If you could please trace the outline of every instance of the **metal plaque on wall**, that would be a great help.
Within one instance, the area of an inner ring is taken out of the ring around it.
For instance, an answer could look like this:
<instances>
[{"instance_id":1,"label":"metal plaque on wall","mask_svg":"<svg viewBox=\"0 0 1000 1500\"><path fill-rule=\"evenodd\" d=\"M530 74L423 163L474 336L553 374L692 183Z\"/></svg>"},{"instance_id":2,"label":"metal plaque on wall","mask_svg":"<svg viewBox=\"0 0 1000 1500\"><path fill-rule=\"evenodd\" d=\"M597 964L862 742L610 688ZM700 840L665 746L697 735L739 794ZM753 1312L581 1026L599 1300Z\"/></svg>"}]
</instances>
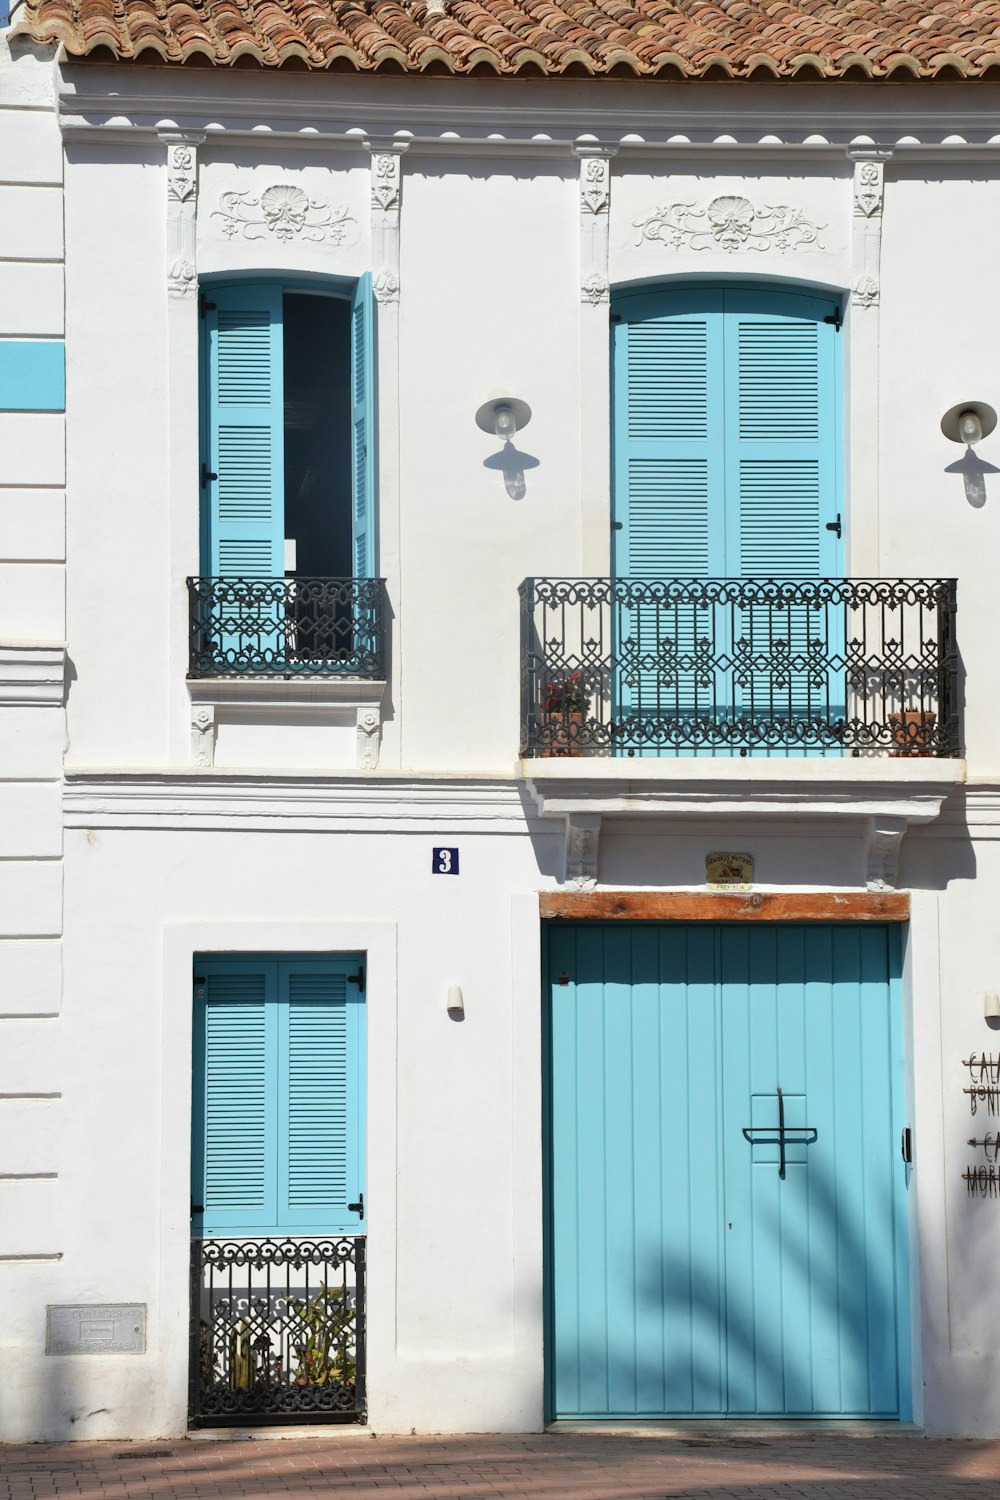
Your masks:
<instances>
[{"instance_id":1,"label":"metal plaque on wall","mask_svg":"<svg viewBox=\"0 0 1000 1500\"><path fill-rule=\"evenodd\" d=\"M754 868L753 857L748 853L715 851L706 855L706 882L710 889L726 889L736 891L748 891L752 889L754 881Z\"/></svg>"},{"instance_id":2,"label":"metal plaque on wall","mask_svg":"<svg viewBox=\"0 0 1000 1500\"><path fill-rule=\"evenodd\" d=\"M143 1354L146 1347L146 1304L80 1304L74 1305L51 1305L47 1306L46 1354L65 1355Z\"/></svg>"}]
</instances>

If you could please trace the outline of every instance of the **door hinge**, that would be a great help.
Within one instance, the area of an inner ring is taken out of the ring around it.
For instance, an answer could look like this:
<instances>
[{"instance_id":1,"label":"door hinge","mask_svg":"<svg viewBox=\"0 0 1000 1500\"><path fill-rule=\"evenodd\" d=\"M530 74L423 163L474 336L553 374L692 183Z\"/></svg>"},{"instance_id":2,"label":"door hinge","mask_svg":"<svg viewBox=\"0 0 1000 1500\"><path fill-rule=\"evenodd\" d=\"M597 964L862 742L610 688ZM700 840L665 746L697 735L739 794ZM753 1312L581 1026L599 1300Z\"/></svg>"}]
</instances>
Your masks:
<instances>
[{"instance_id":1,"label":"door hinge","mask_svg":"<svg viewBox=\"0 0 1000 1500\"><path fill-rule=\"evenodd\" d=\"M838 539L842 539L842 518L841 513L838 513L834 521L826 523L825 529L835 533Z\"/></svg>"},{"instance_id":2,"label":"door hinge","mask_svg":"<svg viewBox=\"0 0 1000 1500\"><path fill-rule=\"evenodd\" d=\"M623 320L622 315L618 313L611 313L610 318L610 323L620 324Z\"/></svg>"},{"instance_id":3,"label":"door hinge","mask_svg":"<svg viewBox=\"0 0 1000 1500\"><path fill-rule=\"evenodd\" d=\"M213 302L208 301L204 292L199 294L199 314L203 319L209 310L217 310L217 305Z\"/></svg>"},{"instance_id":4,"label":"door hinge","mask_svg":"<svg viewBox=\"0 0 1000 1500\"><path fill-rule=\"evenodd\" d=\"M834 327L835 332L840 332L842 327L842 312L839 305L833 314L828 315L823 318L823 322Z\"/></svg>"},{"instance_id":5,"label":"door hinge","mask_svg":"<svg viewBox=\"0 0 1000 1500\"><path fill-rule=\"evenodd\" d=\"M208 470L206 463L202 460L200 475L201 488L205 488L209 483L218 479L218 473Z\"/></svg>"},{"instance_id":6,"label":"door hinge","mask_svg":"<svg viewBox=\"0 0 1000 1500\"><path fill-rule=\"evenodd\" d=\"M902 1159L905 1164L912 1164L912 1135L910 1127L905 1127L902 1132L901 1143L901 1151Z\"/></svg>"},{"instance_id":7,"label":"door hinge","mask_svg":"<svg viewBox=\"0 0 1000 1500\"><path fill-rule=\"evenodd\" d=\"M364 966L360 965L357 973L347 977L347 982L353 984L357 984L360 990L364 991L365 985L365 973Z\"/></svg>"},{"instance_id":8,"label":"door hinge","mask_svg":"<svg viewBox=\"0 0 1000 1500\"><path fill-rule=\"evenodd\" d=\"M364 1194L363 1191L359 1194L359 1201L347 1205L348 1211L358 1214L362 1220L365 1216Z\"/></svg>"}]
</instances>

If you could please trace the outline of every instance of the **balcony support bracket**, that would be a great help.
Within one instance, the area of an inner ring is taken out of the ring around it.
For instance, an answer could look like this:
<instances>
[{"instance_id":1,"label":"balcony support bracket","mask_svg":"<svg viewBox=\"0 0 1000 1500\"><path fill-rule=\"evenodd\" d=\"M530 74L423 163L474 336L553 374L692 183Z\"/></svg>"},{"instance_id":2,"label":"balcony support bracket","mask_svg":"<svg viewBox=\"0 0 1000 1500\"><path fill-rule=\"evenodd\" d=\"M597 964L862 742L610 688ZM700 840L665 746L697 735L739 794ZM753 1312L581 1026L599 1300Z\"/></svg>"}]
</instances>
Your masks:
<instances>
[{"instance_id":1,"label":"balcony support bracket","mask_svg":"<svg viewBox=\"0 0 1000 1500\"><path fill-rule=\"evenodd\" d=\"M907 817L876 814L868 817L865 844L866 876L867 889L872 892L893 890L897 887L900 849L909 821Z\"/></svg>"},{"instance_id":2,"label":"balcony support bracket","mask_svg":"<svg viewBox=\"0 0 1000 1500\"><path fill-rule=\"evenodd\" d=\"M357 755L356 764L358 769L376 769L378 765L382 722L380 703L362 705L358 707L356 720L357 728Z\"/></svg>"},{"instance_id":3,"label":"balcony support bracket","mask_svg":"<svg viewBox=\"0 0 1000 1500\"><path fill-rule=\"evenodd\" d=\"M571 813L566 815L565 840L565 868L564 883L572 889L581 890L591 890L596 886L598 879L599 843L602 819L600 813Z\"/></svg>"},{"instance_id":4,"label":"balcony support bracket","mask_svg":"<svg viewBox=\"0 0 1000 1500\"><path fill-rule=\"evenodd\" d=\"M205 768L213 767L215 758L216 722L215 704L194 701L191 706L192 759L195 766Z\"/></svg>"}]
</instances>

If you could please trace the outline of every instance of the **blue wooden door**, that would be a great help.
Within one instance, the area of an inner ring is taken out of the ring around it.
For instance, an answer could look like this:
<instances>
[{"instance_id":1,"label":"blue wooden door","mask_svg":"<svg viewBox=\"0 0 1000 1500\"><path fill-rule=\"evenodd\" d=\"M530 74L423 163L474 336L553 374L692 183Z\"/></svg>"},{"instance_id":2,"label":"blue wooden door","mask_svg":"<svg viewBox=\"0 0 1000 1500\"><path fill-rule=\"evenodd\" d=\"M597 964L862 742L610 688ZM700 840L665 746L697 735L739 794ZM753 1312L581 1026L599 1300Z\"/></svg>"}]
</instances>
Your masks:
<instances>
[{"instance_id":1,"label":"blue wooden door","mask_svg":"<svg viewBox=\"0 0 1000 1500\"><path fill-rule=\"evenodd\" d=\"M364 1203L364 1015L363 974L357 958L198 957L195 978L192 1156L192 1232L197 1236L363 1233L364 1217L350 1205Z\"/></svg>"},{"instance_id":2,"label":"blue wooden door","mask_svg":"<svg viewBox=\"0 0 1000 1500\"><path fill-rule=\"evenodd\" d=\"M905 1418L909 1412L905 1174L897 1149L902 1124L898 932L879 926L553 925L548 945L549 1399L552 1416L610 1418L743 1415Z\"/></svg>"},{"instance_id":3,"label":"blue wooden door","mask_svg":"<svg viewBox=\"0 0 1000 1500\"><path fill-rule=\"evenodd\" d=\"M692 287L622 295L613 327L613 569L616 579L836 579L842 574L842 550L835 524L840 515L840 405L834 301L814 293L758 288ZM626 728L620 744L627 748L629 721L673 723L689 752L720 741L707 722L751 721L743 740L766 744L768 723L778 720L796 729L823 716L837 720L844 712L843 669L826 663L843 648L842 612L743 607L683 597L641 584L615 618L616 715Z\"/></svg>"}]
</instances>

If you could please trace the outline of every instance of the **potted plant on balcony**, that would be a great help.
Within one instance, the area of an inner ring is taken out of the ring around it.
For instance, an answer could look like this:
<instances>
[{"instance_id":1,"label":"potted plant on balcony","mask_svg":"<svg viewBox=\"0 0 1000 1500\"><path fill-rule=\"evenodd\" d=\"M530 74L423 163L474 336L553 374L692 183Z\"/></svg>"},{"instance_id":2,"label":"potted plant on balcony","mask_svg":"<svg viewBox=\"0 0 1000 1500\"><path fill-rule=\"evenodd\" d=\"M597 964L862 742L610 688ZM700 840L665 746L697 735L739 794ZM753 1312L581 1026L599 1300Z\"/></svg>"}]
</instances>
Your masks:
<instances>
[{"instance_id":1,"label":"potted plant on balcony","mask_svg":"<svg viewBox=\"0 0 1000 1500\"><path fill-rule=\"evenodd\" d=\"M587 703L587 697L582 672L577 671L553 678L546 683L544 701L544 755L574 757L581 754L581 741Z\"/></svg>"},{"instance_id":2,"label":"potted plant on balcony","mask_svg":"<svg viewBox=\"0 0 1000 1500\"><path fill-rule=\"evenodd\" d=\"M890 753L895 757L934 755L933 742L937 713L927 710L903 710L889 715L889 721L892 734L893 747Z\"/></svg>"}]
</instances>

